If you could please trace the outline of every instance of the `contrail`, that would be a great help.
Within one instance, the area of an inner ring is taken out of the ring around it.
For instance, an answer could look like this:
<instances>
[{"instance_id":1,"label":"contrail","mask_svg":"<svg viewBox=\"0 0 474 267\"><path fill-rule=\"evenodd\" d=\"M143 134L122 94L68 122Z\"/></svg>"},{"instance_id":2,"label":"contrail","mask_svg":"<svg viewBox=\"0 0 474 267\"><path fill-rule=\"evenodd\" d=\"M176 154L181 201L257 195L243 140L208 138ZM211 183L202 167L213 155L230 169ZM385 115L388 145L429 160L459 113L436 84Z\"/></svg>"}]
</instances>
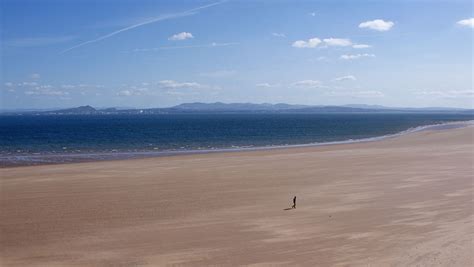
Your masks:
<instances>
[{"instance_id":1,"label":"contrail","mask_svg":"<svg viewBox=\"0 0 474 267\"><path fill-rule=\"evenodd\" d=\"M71 47L60 52L60 54L63 54L77 48L106 39L113 36L126 31L142 26L160 21L170 19L187 16L195 14L199 10L211 7L217 5L222 4L228 0L221 1L206 5L185 11L178 13L160 16L140 23L126 27L110 33L102 36L95 39L84 42Z\"/></svg>"}]
</instances>

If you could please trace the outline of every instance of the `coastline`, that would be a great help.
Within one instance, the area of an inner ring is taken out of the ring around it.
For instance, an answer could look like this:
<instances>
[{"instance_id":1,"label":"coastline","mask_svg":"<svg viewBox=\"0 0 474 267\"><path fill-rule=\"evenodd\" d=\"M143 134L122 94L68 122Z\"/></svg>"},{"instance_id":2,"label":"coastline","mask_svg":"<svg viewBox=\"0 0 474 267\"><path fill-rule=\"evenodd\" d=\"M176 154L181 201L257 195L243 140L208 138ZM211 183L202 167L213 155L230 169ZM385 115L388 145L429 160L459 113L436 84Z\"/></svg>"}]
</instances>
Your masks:
<instances>
[{"instance_id":1,"label":"coastline","mask_svg":"<svg viewBox=\"0 0 474 267\"><path fill-rule=\"evenodd\" d=\"M126 265L151 266L164 265L197 266L208 265L231 266L239 265L360 266L469 266L473 264L474 219L472 178L474 157L474 127L426 130L379 141L315 147L191 155L128 160L11 168L1 169L2 200L0 208L1 244L1 261L4 266L83 266ZM297 209L287 210L294 195L299 199Z\"/></svg>"},{"instance_id":2,"label":"coastline","mask_svg":"<svg viewBox=\"0 0 474 267\"><path fill-rule=\"evenodd\" d=\"M474 120L465 121L447 122L443 123L417 126L396 133L380 136L359 139L355 139L327 142L285 145L254 146L246 147L219 148L213 149L185 150L148 151L132 152L111 152L89 153L48 154L34 155L0 155L0 169L5 168L47 165L107 161L116 160L136 159L190 155L194 155L214 153L221 153L238 152L296 148L303 147L317 147L357 143L373 142L396 137L425 130L449 128L468 127L474 125Z\"/></svg>"}]
</instances>

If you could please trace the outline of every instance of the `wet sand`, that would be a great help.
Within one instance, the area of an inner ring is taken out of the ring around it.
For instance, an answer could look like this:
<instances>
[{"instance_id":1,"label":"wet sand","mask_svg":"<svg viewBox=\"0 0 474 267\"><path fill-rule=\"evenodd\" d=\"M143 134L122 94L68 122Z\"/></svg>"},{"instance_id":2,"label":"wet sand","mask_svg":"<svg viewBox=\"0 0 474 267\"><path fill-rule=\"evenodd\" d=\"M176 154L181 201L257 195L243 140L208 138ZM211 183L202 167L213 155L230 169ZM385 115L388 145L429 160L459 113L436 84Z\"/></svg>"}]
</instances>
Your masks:
<instances>
[{"instance_id":1,"label":"wet sand","mask_svg":"<svg viewBox=\"0 0 474 267\"><path fill-rule=\"evenodd\" d=\"M375 142L261 151L207 154L131 160L10 168L0 169L0 213L1 239L0 262L2 266L158 266L166 265L189 266L281 265L324 266L474 266L474 126L464 128L424 131ZM295 194L297 198L297 209L286 210Z\"/></svg>"}]
</instances>

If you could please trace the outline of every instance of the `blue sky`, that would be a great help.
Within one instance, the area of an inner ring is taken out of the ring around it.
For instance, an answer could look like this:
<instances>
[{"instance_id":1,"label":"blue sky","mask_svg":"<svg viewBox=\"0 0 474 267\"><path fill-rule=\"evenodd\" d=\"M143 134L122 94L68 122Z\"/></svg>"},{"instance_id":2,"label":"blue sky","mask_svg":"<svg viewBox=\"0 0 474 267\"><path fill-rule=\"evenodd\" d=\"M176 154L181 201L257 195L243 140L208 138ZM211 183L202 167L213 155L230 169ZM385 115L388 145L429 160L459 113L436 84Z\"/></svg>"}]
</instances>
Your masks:
<instances>
[{"instance_id":1,"label":"blue sky","mask_svg":"<svg viewBox=\"0 0 474 267\"><path fill-rule=\"evenodd\" d=\"M186 102L223 102L284 103L326 105L334 105L358 103L416 107L441 106L472 108L474 104L473 83L473 7L471 1L269 1L247 1L239 0L217 1L118 1L2 0L1 5L1 109L69 107L89 104L98 107L164 107Z\"/></svg>"}]
</instances>

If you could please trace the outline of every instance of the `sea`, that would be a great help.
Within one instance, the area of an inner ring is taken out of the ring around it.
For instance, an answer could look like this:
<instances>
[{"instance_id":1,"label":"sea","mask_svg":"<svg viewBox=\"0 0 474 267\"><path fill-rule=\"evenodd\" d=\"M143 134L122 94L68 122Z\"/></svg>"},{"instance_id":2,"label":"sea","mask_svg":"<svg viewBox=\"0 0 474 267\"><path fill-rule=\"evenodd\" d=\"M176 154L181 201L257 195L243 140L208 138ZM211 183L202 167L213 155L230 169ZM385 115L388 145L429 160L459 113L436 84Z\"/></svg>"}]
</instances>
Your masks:
<instances>
[{"instance_id":1,"label":"sea","mask_svg":"<svg viewBox=\"0 0 474 267\"><path fill-rule=\"evenodd\" d=\"M442 125L453 125L457 122L473 121L473 114L410 114L368 113L366 114L176 114L142 115L32 115L0 116L0 167L6 167L60 163L151 157L224 151L271 149L289 146L314 146L344 143L373 141L427 128Z\"/></svg>"}]
</instances>

